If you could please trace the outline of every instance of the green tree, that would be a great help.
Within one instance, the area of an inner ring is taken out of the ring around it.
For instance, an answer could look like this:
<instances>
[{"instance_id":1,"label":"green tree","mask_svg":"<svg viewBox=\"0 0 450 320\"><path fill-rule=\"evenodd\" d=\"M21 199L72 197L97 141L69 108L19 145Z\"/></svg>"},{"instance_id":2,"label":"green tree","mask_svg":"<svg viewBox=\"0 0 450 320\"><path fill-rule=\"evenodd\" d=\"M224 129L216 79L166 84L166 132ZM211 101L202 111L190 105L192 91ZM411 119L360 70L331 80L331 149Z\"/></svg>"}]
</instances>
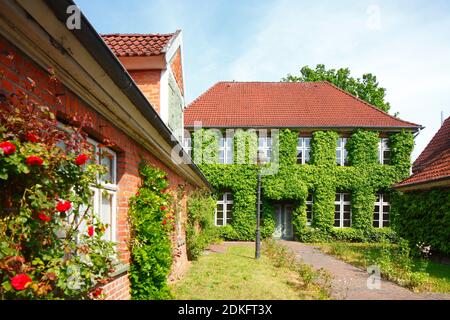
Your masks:
<instances>
[{"instance_id":1,"label":"green tree","mask_svg":"<svg viewBox=\"0 0 450 320\"><path fill-rule=\"evenodd\" d=\"M379 87L376 76L370 73L363 74L362 78L355 78L350 75L350 71L348 68L332 69L326 69L325 65L319 63L314 70L307 66L301 68L299 76L289 74L281 81L290 82L308 82L327 81L357 97L375 106L381 110L388 112L390 108L390 104L385 101L386 88Z\"/></svg>"}]
</instances>

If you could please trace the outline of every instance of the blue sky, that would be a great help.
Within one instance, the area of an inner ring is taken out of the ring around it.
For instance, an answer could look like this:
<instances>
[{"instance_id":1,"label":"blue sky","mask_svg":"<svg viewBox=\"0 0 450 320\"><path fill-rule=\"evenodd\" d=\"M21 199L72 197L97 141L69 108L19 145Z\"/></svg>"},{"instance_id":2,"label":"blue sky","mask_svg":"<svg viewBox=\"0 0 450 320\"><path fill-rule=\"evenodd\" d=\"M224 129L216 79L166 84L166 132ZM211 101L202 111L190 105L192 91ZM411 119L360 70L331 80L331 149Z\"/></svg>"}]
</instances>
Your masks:
<instances>
[{"instance_id":1,"label":"blue sky","mask_svg":"<svg viewBox=\"0 0 450 320\"><path fill-rule=\"evenodd\" d=\"M417 138L413 158L417 157L440 126L440 112L444 111L444 117L450 117L450 1L317 1L281 0L277 1L261 0L159 0L153 1L121 0L75 0L99 33L168 33L180 28L183 32L187 103L191 101L219 80L251 81L278 81L288 73L296 74L301 66L322 63L332 68L349 67L355 77L366 73L373 73L387 90L387 100L392 104L391 113L399 112L401 118L426 126Z\"/></svg>"}]
</instances>

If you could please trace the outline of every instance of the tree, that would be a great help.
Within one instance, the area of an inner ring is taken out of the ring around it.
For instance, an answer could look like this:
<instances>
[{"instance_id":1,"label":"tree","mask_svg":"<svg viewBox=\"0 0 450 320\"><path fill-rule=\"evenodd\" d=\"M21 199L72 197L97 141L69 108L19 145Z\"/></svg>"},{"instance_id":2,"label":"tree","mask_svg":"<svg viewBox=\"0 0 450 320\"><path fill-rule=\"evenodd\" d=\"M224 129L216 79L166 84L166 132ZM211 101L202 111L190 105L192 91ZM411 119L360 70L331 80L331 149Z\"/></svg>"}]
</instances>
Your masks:
<instances>
[{"instance_id":1,"label":"tree","mask_svg":"<svg viewBox=\"0 0 450 320\"><path fill-rule=\"evenodd\" d=\"M353 95L386 112L388 112L390 108L390 104L385 101L386 88L379 87L376 76L370 73L363 74L362 78L355 78L350 75L350 71L348 68L332 69L327 70L324 64L318 64L315 69L311 69L308 65L301 68L299 76L288 74L287 77L282 79L282 81L289 82L306 82L327 81L348 92Z\"/></svg>"}]
</instances>

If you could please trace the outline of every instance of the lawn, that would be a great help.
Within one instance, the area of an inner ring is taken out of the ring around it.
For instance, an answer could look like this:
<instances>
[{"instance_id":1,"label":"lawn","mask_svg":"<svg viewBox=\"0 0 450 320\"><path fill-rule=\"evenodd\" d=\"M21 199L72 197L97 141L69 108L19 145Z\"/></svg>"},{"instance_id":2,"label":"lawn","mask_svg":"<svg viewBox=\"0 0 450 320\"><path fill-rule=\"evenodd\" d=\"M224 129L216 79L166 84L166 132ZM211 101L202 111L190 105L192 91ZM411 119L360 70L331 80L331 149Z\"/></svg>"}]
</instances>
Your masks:
<instances>
[{"instance_id":1,"label":"lawn","mask_svg":"<svg viewBox=\"0 0 450 320\"><path fill-rule=\"evenodd\" d=\"M246 245L229 247L225 253L210 253L202 255L198 260L193 262L185 278L172 285L172 290L176 299L215 300L233 299L246 300L256 300L260 299L275 300L320 299L327 299L327 294L319 287L315 285L306 285L299 273L290 268L279 265L275 265L274 261L264 253L259 260L254 260L254 248Z\"/></svg>"},{"instance_id":2,"label":"lawn","mask_svg":"<svg viewBox=\"0 0 450 320\"><path fill-rule=\"evenodd\" d=\"M335 256L355 266L365 269L371 265L379 265L381 270L381 276L386 279L391 280L403 286L408 287L418 292L433 292L450 293L450 266L423 259L406 258L400 253L401 251L396 245L378 244L344 243L327 243L325 244L315 244L324 252Z\"/></svg>"}]
</instances>

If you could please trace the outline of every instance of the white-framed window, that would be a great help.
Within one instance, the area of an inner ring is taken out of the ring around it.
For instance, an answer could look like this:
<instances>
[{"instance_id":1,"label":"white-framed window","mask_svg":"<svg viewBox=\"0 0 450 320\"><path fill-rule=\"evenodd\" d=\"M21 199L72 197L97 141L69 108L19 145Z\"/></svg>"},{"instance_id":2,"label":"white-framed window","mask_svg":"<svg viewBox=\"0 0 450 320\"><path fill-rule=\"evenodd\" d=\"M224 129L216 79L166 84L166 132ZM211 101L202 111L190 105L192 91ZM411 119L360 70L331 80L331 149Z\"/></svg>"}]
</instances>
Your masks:
<instances>
[{"instance_id":1,"label":"white-framed window","mask_svg":"<svg viewBox=\"0 0 450 320\"><path fill-rule=\"evenodd\" d=\"M390 148L389 145L389 139L387 138L381 138L378 144L378 155L379 163L382 164L390 164L391 154Z\"/></svg>"},{"instance_id":2,"label":"white-framed window","mask_svg":"<svg viewBox=\"0 0 450 320\"><path fill-rule=\"evenodd\" d=\"M350 193L336 193L335 198L335 218L334 227L343 228L351 226L351 197Z\"/></svg>"},{"instance_id":3,"label":"white-framed window","mask_svg":"<svg viewBox=\"0 0 450 320\"><path fill-rule=\"evenodd\" d=\"M346 166L347 164L347 159L348 153L346 149L347 138L338 138L337 146L336 151L336 161L337 165L342 166Z\"/></svg>"},{"instance_id":4,"label":"white-framed window","mask_svg":"<svg viewBox=\"0 0 450 320\"><path fill-rule=\"evenodd\" d=\"M190 157L192 157L192 140L191 133L189 132L185 132L185 134L183 142L183 146L185 150Z\"/></svg>"},{"instance_id":5,"label":"white-framed window","mask_svg":"<svg viewBox=\"0 0 450 320\"><path fill-rule=\"evenodd\" d=\"M313 194L311 193L309 193L307 198L306 201L306 211L307 221L307 225L311 225L313 217Z\"/></svg>"},{"instance_id":6,"label":"white-framed window","mask_svg":"<svg viewBox=\"0 0 450 320\"><path fill-rule=\"evenodd\" d=\"M389 227L390 217L390 210L389 195L384 193L379 193L375 195L377 196L376 197L373 220L373 226L377 228L388 227Z\"/></svg>"},{"instance_id":7,"label":"white-framed window","mask_svg":"<svg viewBox=\"0 0 450 320\"><path fill-rule=\"evenodd\" d=\"M264 136L262 135L258 137L258 155L262 153L265 157L265 162L271 162L272 152L272 137Z\"/></svg>"},{"instance_id":8,"label":"white-framed window","mask_svg":"<svg viewBox=\"0 0 450 320\"><path fill-rule=\"evenodd\" d=\"M231 223L232 219L233 200L233 196L230 192L221 193L217 202L217 203L215 215L215 225L218 226L224 226Z\"/></svg>"},{"instance_id":9,"label":"white-framed window","mask_svg":"<svg viewBox=\"0 0 450 320\"><path fill-rule=\"evenodd\" d=\"M224 164L233 164L233 137L220 137L219 140L219 163Z\"/></svg>"},{"instance_id":10,"label":"white-framed window","mask_svg":"<svg viewBox=\"0 0 450 320\"><path fill-rule=\"evenodd\" d=\"M309 162L310 158L310 146L311 138L309 137L298 137L297 148L297 163L300 164L305 164Z\"/></svg>"},{"instance_id":11,"label":"white-framed window","mask_svg":"<svg viewBox=\"0 0 450 320\"><path fill-rule=\"evenodd\" d=\"M93 195L91 199L91 212L97 216L103 224L107 224L108 228L106 229L102 239L116 243L117 196L117 154L112 150L103 146L95 140L88 138L87 141L91 148L92 157L89 162L94 161L106 167L108 171L103 174L96 177L102 188L89 187L93 191ZM81 222L79 226L79 232L84 234L87 230L87 226L85 222ZM68 127L58 121L58 128L67 132L71 131ZM66 152L66 147L65 142L61 141L56 145ZM83 215L86 208L83 206L80 207L80 215Z\"/></svg>"},{"instance_id":12,"label":"white-framed window","mask_svg":"<svg viewBox=\"0 0 450 320\"><path fill-rule=\"evenodd\" d=\"M88 143L92 146L93 150L94 160L107 168L107 173L98 176L98 180L103 188L91 188L94 192L93 203L93 213L99 218L101 222L108 225L108 226L102 238L105 240L115 242L116 238L117 201L117 156L114 151L101 145L97 142L91 139L88 139Z\"/></svg>"}]
</instances>

